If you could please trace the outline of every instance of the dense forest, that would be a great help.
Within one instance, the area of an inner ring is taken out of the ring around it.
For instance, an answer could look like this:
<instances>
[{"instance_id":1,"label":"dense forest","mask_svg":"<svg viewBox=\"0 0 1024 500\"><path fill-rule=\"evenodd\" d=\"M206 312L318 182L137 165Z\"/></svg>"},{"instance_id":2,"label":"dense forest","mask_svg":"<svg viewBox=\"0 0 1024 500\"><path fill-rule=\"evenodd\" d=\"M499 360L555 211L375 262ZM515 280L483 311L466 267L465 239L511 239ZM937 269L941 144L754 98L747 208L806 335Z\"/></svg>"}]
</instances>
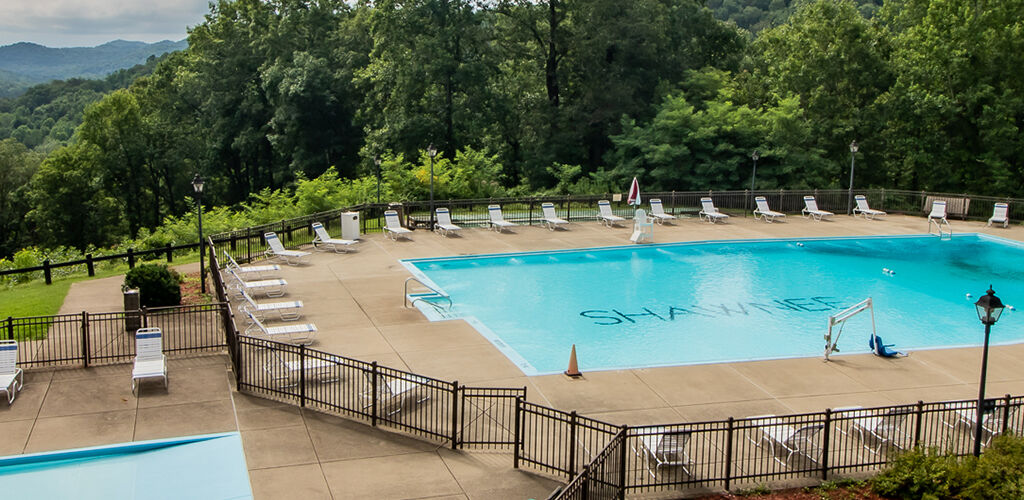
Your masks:
<instances>
[{"instance_id":1,"label":"dense forest","mask_svg":"<svg viewBox=\"0 0 1024 500\"><path fill-rule=\"evenodd\" d=\"M462 197L555 192L619 192L636 175L647 190L743 189L749 180L749 153L759 149L758 188L845 188L851 139L859 142L856 186L956 191L1013 196L1024 195L1024 96L1019 68L1024 66L1024 0L927 0L766 2L762 12L785 11L784 18L758 18L753 24L717 20L709 7L732 5L725 0L576 0L376 0L220 0L189 34L187 50L167 55L146 75L88 105L74 131L53 123L42 138L19 136L14 117L19 109L0 110L0 130L12 130L0 144L0 256L28 246L88 248L147 238L169 226L186 227L194 172L207 178L205 202L253 215L272 206L372 201L375 193L375 157L381 157L387 201L426 196L427 144L437 146L438 196Z\"/></svg>"}]
</instances>

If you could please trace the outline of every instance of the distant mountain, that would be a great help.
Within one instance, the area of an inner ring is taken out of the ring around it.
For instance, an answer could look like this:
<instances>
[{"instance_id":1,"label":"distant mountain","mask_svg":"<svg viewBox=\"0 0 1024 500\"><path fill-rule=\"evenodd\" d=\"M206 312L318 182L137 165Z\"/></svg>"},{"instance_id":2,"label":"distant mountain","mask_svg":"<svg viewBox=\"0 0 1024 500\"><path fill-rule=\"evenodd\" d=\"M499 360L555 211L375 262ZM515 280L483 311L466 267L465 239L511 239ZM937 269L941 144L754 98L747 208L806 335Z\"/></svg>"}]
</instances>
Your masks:
<instances>
[{"instance_id":1,"label":"distant mountain","mask_svg":"<svg viewBox=\"0 0 1024 500\"><path fill-rule=\"evenodd\" d=\"M31 85L56 80L66 80L72 78L100 79L113 72L145 63L148 57L185 49L188 41L163 41L150 44L142 42L116 40L96 47L52 48L32 43L22 42L0 47L0 97L12 97L18 95Z\"/></svg>"}]
</instances>

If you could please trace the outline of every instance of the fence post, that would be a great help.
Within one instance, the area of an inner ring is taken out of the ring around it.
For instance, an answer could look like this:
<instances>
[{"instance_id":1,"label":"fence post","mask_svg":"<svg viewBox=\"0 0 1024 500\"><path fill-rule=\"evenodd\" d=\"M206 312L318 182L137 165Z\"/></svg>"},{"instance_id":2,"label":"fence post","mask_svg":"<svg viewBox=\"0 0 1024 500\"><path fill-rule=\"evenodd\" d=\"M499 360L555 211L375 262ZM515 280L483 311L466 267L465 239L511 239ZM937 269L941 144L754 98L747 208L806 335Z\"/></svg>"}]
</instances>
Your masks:
<instances>
[{"instance_id":1,"label":"fence post","mask_svg":"<svg viewBox=\"0 0 1024 500\"><path fill-rule=\"evenodd\" d=\"M575 463L576 453L577 431L577 414L575 410L570 413L570 428L569 451L569 462L568 473L570 479L575 476Z\"/></svg>"},{"instance_id":2,"label":"fence post","mask_svg":"<svg viewBox=\"0 0 1024 500\"><path fill-rule=\"evenodd\" d=\"M300 401L300 407L306 407L306 401L306 348L303 344L299 346L300 366L300 381L299 379L300 389L299 393Z\"/></svg>"},{"instance_id":3,"label":"fence post","mask_svg":"<svg viewBox=\"0 0 1024 500\"><path fill-rule=\"evenodd\" d=\"M45 284L49 285L52 284L52 276L49 259L45 259L43 262Z\"/></svg>"},{"instance_id":4,"label":"fence post","mask_svg":"<svg viewBox=\"0 0 1024 500\"><path fill-rule=\"evenodd\" d=\"M1008 428L1008 422L1010 414L1010 407L1011 395L1007 393L1004 398L1004 412L1002 420L1002 427L1000 431L1000 435L1005 434Z\"/></svg>"},{"instance_id":5,"label":"fence post","mask_svg":"<svg viewBox=\"0 0 1024 500\"><path fill-rule=\"evenodd\" d=\"M84 368L89 368L89 326L88 313L84 310L82 313L82 324L81 328L82 340L82 355Z\"/></svg>"},{"instance_id":6,"label":"fence post","mask_svg":"<svg viewBox=\"0 0 1024 500\"><path fill-rule=\"evenodd\" d=\"M831 420L832 410L826 407L824 421L821 462L822 466L822 480L826 481L828 477L829 461L828 463L831 431Z\"/></svg>"},{"instance_id":7,"label":"fence post","mask_svg":"<svg viewBox=\"0 0 1024 500\"><path fill-rule=\"evenodd\" d=\"M566 195L566 201L565 199L566 207L566 219L567 221L571 221L571 195Z\"/></svg>"},{"instance_id":8,"label":"fence post","mask_svg":"<svg viewBox=\"0 0 1024 500\"><path fill-rule=\"evenodd\" d=\"M172 250L172 246L169 242L166 245L166 258L168 263L172 263L173 261Z\"/></svg>"},{"instance_id":9,"label":"fence post","mask_svg":"<svg viewBox=\"0 0 1024 500\"><path fill-rule=\"evenodd\" d=\"M91 253L86 255L86 260L87 270L88 276L92 277L95 276L93 257Z\"/></svg>"},{"instance_id":10,"label":"fence post","mask_svg":"<svg viewBox=\"0 0 1024 500\"><path fill-rule=\"evenodd\" d=\"M14 340L13 317L9 316L7 319L7 324L5 330L7 334L6 337L7 340Z\"/></svg>"},{"instance_id":11,"label":"fence post","mask_svg":"<svg viewBox=\"0 0 1024 500\"><path fill-rule=\"evenodd\" d=\"M247 254L246 262L252 262L251 233L247 227L246 232L246 256Z\"/></svg>"},{"instance_id":12,"label":"fence post","mask_svg":"<svg viewBox=\"0 0 1024 500\"><path fill-rule=\"evenodd\" d=\"M127 256L129 269L133 269L135 264L135 259L134 252L132 248L128 248L127 251Z\"/></svg>"},{"instance_id":13,"label":"fence post","mask_svg":"<svg viewBox=\"0 0 1024 500\"><path fill-rule=\"evenodd\" d=\"M916 412L915 434L913 446L916 447L920 444L921 428L923 420L923 401L919 400L917 403Z\"/></svg>"},{"instance_id":14,"label":"fence post","mask_svg":"<svg viewBox=\"0 0 1024 500\"><path fill-rule=\"evenodd\" d=\"M148 321L148 309L145 305L141 309L142 328L149 328ZM167 338L168 337L164 336L164 343L165 347L167 344Z\"/></svg>"},{"instance_id":15,"label":"fence post","mask_svg":"<svg viewBox=\"0 0 1024 500\"><path fill-rule=\"evenodd\" d=\"M727 492L730 489L731 477L733 445L734 421L734 417L729 417L727 420L726 437L726 452L724 468L724 488Z\"/></svg>"},{"instance_id":16,"label":"fence post","mask_svg":"<svg viewBox=\"0 0 1024 500\"><path fill-rule=\"evenodd\" d=\"M514 422L514 440L513 447L514 451L513 462L513 467L518 470L519 466L520 446L523 441L521 435L521 407L522 397L515 397Z\"/></svg>"},{"instance_id":17,"label":"fence post","mask_svg":"<svg viewBox=\"0 0 1024 500\"><path fill-rule=\"evenodd\" d=\"M458 380L452 382L452 420L451 449L456 450L459 432L458 431L458 397L459 391Z\"/></svg>"},{"instance_id":18,"label":"fence post","mask_svg":"<svg viewBox=\"0 0 1024 500\"><path fill-rule=\"evenodd\" d=\"M378 389L378 365L375 360L372 365L371 389L372 393L371 406L371 425L375 427L377 423Z\"/></svg>"},{"instance_id":19,"label":"fence post","mask_svg":"<svg viewBox=\"0 0 1024 500\"><path fill-rule=\"evenodd\" d=\"M620 500L624 500L627 486L626 473L627 449L628 429L628 425L622 425L621 430L622 441L620 444L619 468L620 486L618 497Z\"/></svg>"},{"instance_id":20,"label":"fence post","mask_svg":"<svg viewBox=\"0 0 1024 500\"><path fill-rule=\"evenodd\" d=\"M529 205L529 225L532 226L533 224L534 199L531 199Z\"/></svg>"}]
</instances>

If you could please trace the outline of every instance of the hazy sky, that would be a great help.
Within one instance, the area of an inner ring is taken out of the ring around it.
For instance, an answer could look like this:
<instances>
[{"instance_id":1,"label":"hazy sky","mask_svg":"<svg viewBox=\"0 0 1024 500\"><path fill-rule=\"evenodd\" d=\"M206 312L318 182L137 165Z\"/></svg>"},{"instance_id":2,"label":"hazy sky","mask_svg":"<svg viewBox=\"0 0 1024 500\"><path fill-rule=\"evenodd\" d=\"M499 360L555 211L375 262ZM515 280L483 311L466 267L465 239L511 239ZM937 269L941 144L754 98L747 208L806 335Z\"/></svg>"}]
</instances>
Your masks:
<instances>
[{"instance_id":1,"label":"hazy sky","mask_svg":"<svg viewBox=\"0 0 1024 500\"><path fill-rule=\"evenodd\" d=\"M179 40L186 37L186 28L202 23L204 14L209 13L208 0L0 0L0 45L8 45L16 42L25 41L53 47L93 46L117 39L150 42L165 40Z\"/></svg>"}]
</instances>

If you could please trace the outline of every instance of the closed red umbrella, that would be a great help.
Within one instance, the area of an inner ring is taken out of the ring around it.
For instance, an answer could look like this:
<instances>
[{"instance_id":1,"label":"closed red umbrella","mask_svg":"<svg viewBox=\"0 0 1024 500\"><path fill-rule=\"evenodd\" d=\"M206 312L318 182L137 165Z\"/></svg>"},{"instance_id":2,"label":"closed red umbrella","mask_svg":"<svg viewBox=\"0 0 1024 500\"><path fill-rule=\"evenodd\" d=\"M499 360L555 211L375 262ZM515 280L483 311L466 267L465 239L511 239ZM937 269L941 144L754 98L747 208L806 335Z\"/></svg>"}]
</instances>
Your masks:
<instances>
[{"instance_id":1,"label":"closed red umbrella","mask_svg":"<svg viewBox=\"0 0 1024 500\"><path fill-rule=\"evenodd\" d=\"M641 206L641 199L639 185L636 177L634 177L631 184L627 201L628 205Z\"/></svg>"}]
</instances>

